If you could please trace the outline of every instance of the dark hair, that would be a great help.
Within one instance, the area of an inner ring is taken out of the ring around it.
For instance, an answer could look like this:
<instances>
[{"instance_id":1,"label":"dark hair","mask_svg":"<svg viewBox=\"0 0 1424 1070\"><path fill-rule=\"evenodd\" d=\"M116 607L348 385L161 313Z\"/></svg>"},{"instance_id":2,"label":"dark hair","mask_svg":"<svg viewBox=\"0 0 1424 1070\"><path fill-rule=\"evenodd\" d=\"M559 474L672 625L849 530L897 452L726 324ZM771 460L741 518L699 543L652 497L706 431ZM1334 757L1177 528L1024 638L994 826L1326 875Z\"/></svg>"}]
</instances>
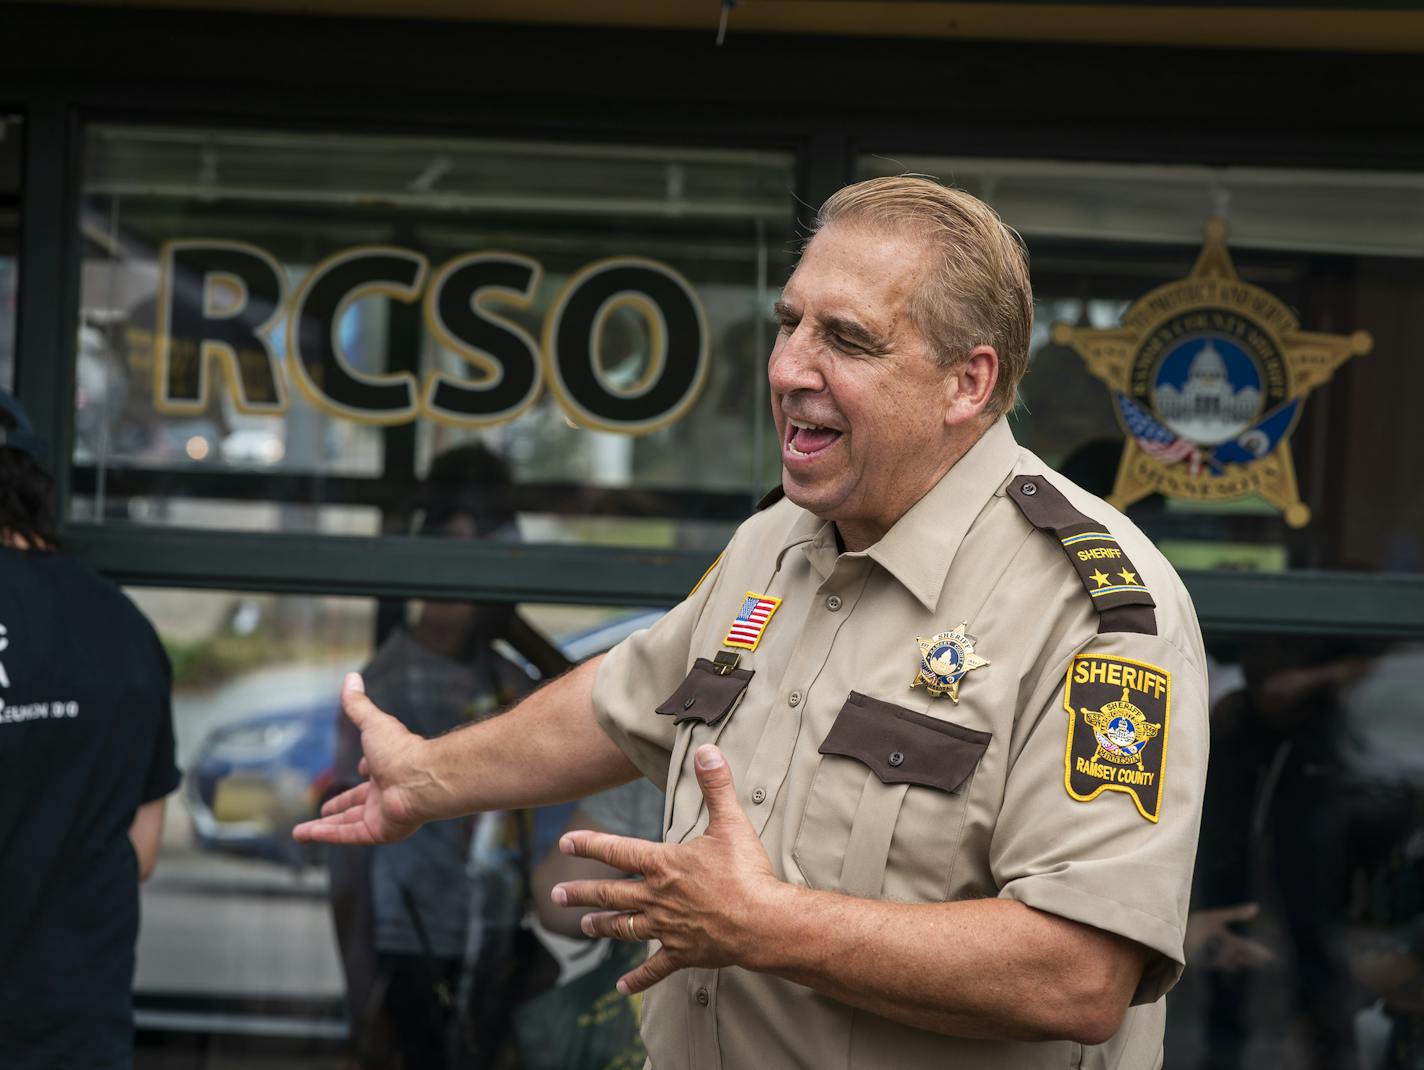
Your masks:
<instances>
[{"instance_id":1,"label":"dark hair","mask_svg":"<svg viewBox=\"0 0 1424 1070\"><path fill-rule=\"evenodd\" d=\"M18 536L33 548L56 548L59 544L53 504L53 480L31 453L12 447L0 446L0 535ZM10 413L0 408L0 427L7 431L18 430L19 424Z\"/></svg>"},{"instance_id":2,"label":"dark hair","mask_svg":"<svg viewBox=\"0 0 1424 1070\"><path fill-rule=\"evenodd\" d=\"M483 536L514 523L516 518L511 497L511 480L508 468L503 460L478 441L456 446L437 455L432 461L427 475L420 488L419 502L423 515L418 531L422 534L437 533L458 516L465 516L474 522L478 535Z\"/></svg>"},{"instance_id":3,"label":"dark hair","mask_svg":"<svg viewBox=\"0 0 1424 1070\"><path fill-rule=\"evenodd\" d=\"M511 495L511 475L504 460L479 441L470 441L446 450L432 458L427 474L418 489L416 503L421 515L415 533L427 536L450 535L449 526L462 516L474 525L473 537L482 538L517 523ZM455 660L470 663L478 661L489 649L491 641L509 636L515 619L515 605L508 603L475 603L455 646Z\"/></svg>"}]
</instances>

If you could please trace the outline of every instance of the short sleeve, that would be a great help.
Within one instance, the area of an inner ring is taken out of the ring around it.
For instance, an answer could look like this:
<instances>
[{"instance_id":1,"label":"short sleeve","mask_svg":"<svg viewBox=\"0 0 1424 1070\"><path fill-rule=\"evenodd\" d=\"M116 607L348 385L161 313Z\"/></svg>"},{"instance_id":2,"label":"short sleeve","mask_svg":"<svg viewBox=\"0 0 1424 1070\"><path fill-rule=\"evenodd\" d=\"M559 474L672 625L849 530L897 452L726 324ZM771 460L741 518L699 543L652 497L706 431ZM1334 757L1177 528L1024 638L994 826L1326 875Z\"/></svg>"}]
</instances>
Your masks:
<instances>
[{"instance_id":1,"label":"short sleeve","mask_svg":"<svg viewBox=\"0 0 1424 1070\"><path fill-rule=\"evenodd\" d=\"M655 709L672 693L688 672L694 631L725 567L720 559L687 598L649 628L635 633L608 653L599 667L593 688L593 703L598 722L634 765L661 790L665 790L676 731L672 718L656 714Z\"/></svg>"},{"instance_id":2,"label":"short sleeve","mask_svg":"<svg viewBox=\"0 0 1424 1070\"><path fill-rule=\"evenodd\" d=\"M158 649L157 657L162 661L162 671L156 676L161 682L159 690L153 696L154 713L156 720L154 740L141 793L141 803L145 804L166 796L177 788L181 779L181 772L176 764L175 743L171 705L171 667L165 654L155 638L154 642Z\"/></svg>"},{"instance_id":3,"label":"short sleeve","mask_svg":"<svg viewBox=\"0 0 1424 1070\"><path fill-rule=\"evenodd\" d=\"M990 867L1002 897L1128 938L1154 951L1132 1003L1153 1003L1177 981L1184 963L1183 947L1209 747L1205 667L1162 637L1131 633L1100 634L1041 682L1020 717L1001 815L990 845Z\"/></svg>"}]
</instances>

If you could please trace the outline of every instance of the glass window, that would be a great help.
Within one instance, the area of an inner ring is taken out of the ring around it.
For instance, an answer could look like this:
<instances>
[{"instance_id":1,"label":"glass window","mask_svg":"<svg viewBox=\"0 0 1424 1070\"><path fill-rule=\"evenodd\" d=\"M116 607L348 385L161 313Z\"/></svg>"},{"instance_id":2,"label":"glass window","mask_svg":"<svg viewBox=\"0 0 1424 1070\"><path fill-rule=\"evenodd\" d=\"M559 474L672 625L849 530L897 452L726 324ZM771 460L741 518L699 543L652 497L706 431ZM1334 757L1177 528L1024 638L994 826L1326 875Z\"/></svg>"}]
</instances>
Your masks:
<instances>
[{"instance_id":1,"label":"glass window","mask_svg":"<svg viewBox=\"0 0 1424 1070\"><path fill-rule=\"evenodd\" d=\"M780 473L766 411L763 365L771 340L766 309L789 267L794 159L785 153L101 125L86 130L81 230L85 238L72 519L365 534L413 529L427 505L412 492L437 455L476 440L504 462L501 515L517 514L526 538L633 545L716 545Z\"/></svg>"},{"instance_id":2,"label":"glass window","mask_svg":"<svg viewBox=\"0 0 1424 1070\"><path fill-rule=\"evenodd\" d=\"M369 600L258 595L218 591L135 589L128 592L158 629L174 669L174 737L184 782L168 803L162 850L154 876L142 886L142 918L135 981L138 1026L200 1030L213 1027L211 1015L250 1020L258 1006L298 1026L307 1039L343 1037L341 964L327 900L327 875L316 854L297 850L289 830L317 807L330 779L340 681L344 672L370 658L376 608Z\"/></svg>"},{"instance_id":3,"label":"glass window","mask_svg":"<svg viewBox=\"0 0 1424 1070\"><path fill-rule=\"evenodd\" d=\"M1424 568L1424 501L1402 492L1424 460L1413 400L1424 388L1424 372L1413 355L1424 345L1424 174L1119 165L973 158L863 158L862 176L914 172L936 175L988 200L1028 242L1037 308L1029 371L1014 427L1021 442L1089 489L1122 505L1180 567L1363 569L1416 572ZM1197 267L1212 217L1226 223L1226 250L1242 299L1187 294L1180 285ZM1183 302L1176 310L1141 302L1150 292Z\"/></svg>"},{"instance_id":4,"label":"glass window","mask_svg":"<svg viewBox=\"0 0 1424 1070\"><path fill-rule=\"evenodd\" d=\"M361 668L372 699L427 737L494 714L532 689L539 678L602 651L660 617L662 611L550 605L509 607L146 588L128 592L158 628L173 665L175 734L183 782L169 804L159 864L144 888L135 987L140 1046L186 1032L221 1037L203 1046L213 1067L230 1058L302 1058L302 1065L337 1067L359 1050L366 1066L490 1065L534 1042L558 1065L559 1044L602 1044L609 1065L642 1065L633 1005L613 993L613 982L633 965L626 947L583 940L576 913L552 907L547 892L560 880L589 876L557 851L557 838L568 828L593 827L654 839L662 836L662 793L643 781L577 803L430 825L402 844L367 850L302 848L291 837L291 828L358 779L359 742L338 711L343 673Z\"/></svg>"},{"instance_id":5,"label":"glass window","mask_svg":"<svg viewBox=\"0 0 1424 1070\"><path fill-rule=\"evenodd\" d=\"M23 124L20 116L0 114L0 389L13 390L15 386L15 346L16 306L19 267L18 258Z\"/></svg>"},{"instance_id":6,"label":"glass window","mask_svg":"<svg viewBox=\"0 0 1424 1070\"><path fill-rule=\"evenodd\" d=\"M570 920L539 909L545 888L568 876L553 845L564 828L591 825L648 837L661 834L662 798L648 786L572 806L451 824L414 852L384 859L298 850L288 830L353 778L356 755L338 721L335 687L345 670L363 666L368 689L381 704L427 735L486 715L532 686L547 653L529 630L571 661L595 654L655 620L660 611L560 606L518 606L526 632L485 608L445 602L379 605L366 600L146 589L131 592L158 627L174 663L177 742L185 780L170 808L159 866L145 888L136 987L140 1027L223 1032L226 1053L246 1052L237 1037L260 1038L266 1054L350 1050L352 1044L388 1046L372 1065L394 1065L403 1025L390 1016L415 1012L424 1029L445 983L463 1038L517 1047L536 1022L544 1039L570 1026L560 1015L627 966L577 943ZM1188 938L1188 969L1169 1000L1168 1065L1412 1066L1424 1053L1417 1024L1424 973L1424 645L1326 636L1209 635L1212 747ZM478 983L490 969L513 969L531 985L587 967L586 981L551 1003L495 998L508 990ZM396 990L417 997L414 1009L389 1006L373 983L431 958L449 960L447 975L401 974ZM485 910L501 890L516 894L517 905L498 913ZM524 934L516 946L488 939L490 930ZM475 920L485 927L484 953L468 939Z\"/></svg>"},{"instance_id":7,"label":"glass window","mask_svg":"<svg viewBox=\"0 0 1424 1070\"><path fill-rule=\"evenodd\" d=\"M1187 939L1187 969L1168 999L1167 1066L1413 1067L1424 1061L1420 1016L1424 989L1424 682L1424 644L1353 641L1335 635L1211 637L1212 750Z\"/></svg>"}]
</instances>

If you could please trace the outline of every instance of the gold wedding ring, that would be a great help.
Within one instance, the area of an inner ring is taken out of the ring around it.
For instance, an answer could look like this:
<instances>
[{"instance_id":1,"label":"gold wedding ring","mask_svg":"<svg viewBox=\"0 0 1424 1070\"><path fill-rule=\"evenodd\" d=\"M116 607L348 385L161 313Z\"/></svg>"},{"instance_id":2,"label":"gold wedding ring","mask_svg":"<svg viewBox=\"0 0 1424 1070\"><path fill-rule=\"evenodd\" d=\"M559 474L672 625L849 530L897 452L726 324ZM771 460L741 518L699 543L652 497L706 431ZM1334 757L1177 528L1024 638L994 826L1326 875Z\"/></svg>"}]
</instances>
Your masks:
<instances>
[{"instance_id":1,"label":"gold wedding ring","mask_svg":"<svg viewBox=\"0 0 1424 1070\"><path fill-rule=\"evenodd\" d=\"M634 920L634 915L631 914L627 916L627 929L629 939L635 942L639 942L639 938L636 932Z\"/></svg>"}]
</instances>

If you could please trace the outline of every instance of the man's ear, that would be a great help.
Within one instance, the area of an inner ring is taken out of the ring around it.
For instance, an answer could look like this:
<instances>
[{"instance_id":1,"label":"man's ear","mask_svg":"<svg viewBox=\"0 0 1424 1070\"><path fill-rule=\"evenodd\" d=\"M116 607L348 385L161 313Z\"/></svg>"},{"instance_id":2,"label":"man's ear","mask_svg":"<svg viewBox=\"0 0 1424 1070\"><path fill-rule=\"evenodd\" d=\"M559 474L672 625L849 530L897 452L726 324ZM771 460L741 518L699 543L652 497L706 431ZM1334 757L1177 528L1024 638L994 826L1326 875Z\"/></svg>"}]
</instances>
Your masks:
<instances>
[{"instance_id":1,"label":"man's ear","mask_svg":"<svg viewBox=\"0 0 1424 1070\"><path fill-rule=\"evenodd\" d=\"M955 426L979 417L990 404L999 375L999 359L995 349L988 345L978 345L947 373L945 419L946 425Z\"/></svg>"}]
</instances>

